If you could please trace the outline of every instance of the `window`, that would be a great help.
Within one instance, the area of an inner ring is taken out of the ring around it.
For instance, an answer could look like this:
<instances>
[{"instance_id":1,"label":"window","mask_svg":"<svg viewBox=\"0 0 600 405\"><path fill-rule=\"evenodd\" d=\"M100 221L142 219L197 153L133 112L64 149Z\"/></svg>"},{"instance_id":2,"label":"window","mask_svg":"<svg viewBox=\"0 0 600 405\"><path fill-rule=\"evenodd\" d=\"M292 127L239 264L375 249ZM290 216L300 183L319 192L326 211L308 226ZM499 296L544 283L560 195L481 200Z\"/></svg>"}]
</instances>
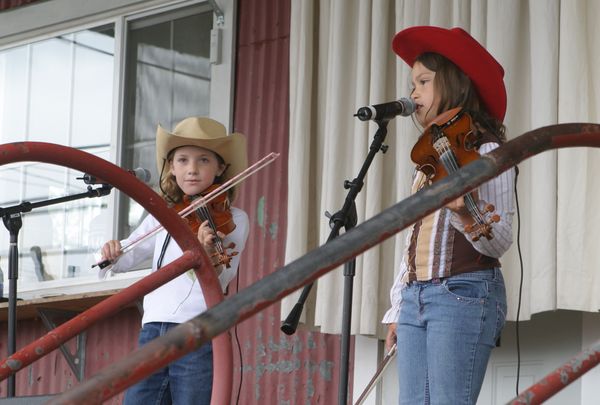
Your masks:
<instances>
[{"instance_id":1,"label":"window","mask_svg":"<svg viewBox=\"0 0 600 405\"><path fill-rule=\"evenodd\" d=\"M189 116L209 116L211 72L210 55L210 34L213 23L213 14L211 10L195 8L184 12L154 16L132 22L128 27L127 44L123 144L122 162L124 167L144 167L152 172L152 185L157 188L159 175L156 163L154 142L158 122L166 129L172 129L176 123ZM123 237L129 234L138 223L143 210L129 199L122 198L121 202L119 234Z\"/></svg>"},{"instance_id":2,"label":"window","mask_svg":"<svg viewBox=\"0 0 600 405\"><path fill-rule=\"evenodd\" d=\"M110 153L113 69L115 41L113 28L109 26L80 31L4 51L0 55L0 139L2 143L21 141L43 141L74 147L108 160ZM19 279L22 285L88 275L92 272L89 264L91 247L97 245L99 239L111 234L110 216L106 200L98 198L77 200L62 204L41 207L23 215L23 225L19 233ZM0 206L5 208L24 202L37 202L85 192L88 185L77 179L81 174L60 166L32 162L0 166ZM0 265L7 274L9 239L8 230L4 228L0 234Z\"/></svg>"},{"instance_id":3,"label":"window","mask_svg":"<svg viewBox=\"0 0 600 405\"><path fill-rule=\"evenodd\" d=\"M158 175L155 159L154 142L157 124L170 129L183 118L193 115L210 115L222 121L228 116L230 102L228 93L231 64L226 50L231 50L231 28L221 38L226 40L220 51L226 62L219 65L211 64L211 32L214 18L212 9L205 1L182 7L178 3L158 9L141 9L127 15L116 15L98 24L53 35L21 45L0 50L0 143L20 141L45 141L73 147L117 163L125 168L145 167L152 172L151 186L156 186ZM91 266L97 259L97 251L106 240L127 236L143 217L143 209L123 194L114 191L109 197L83 199L36 209L24 215L19 237L19 297L27 298L59 293L115 288L102 286ZM0 166L0 207L8 207L25 201L34 202L85 192L87 185L78 179L82 174L63 167L30 162ZM0 226L0 266L3 270L6 285L8 274L9 231ZM145 272L131 272L113 278L127 283ZM233 12L225 20L233 24Z\"/></svg>"}]
</instances>

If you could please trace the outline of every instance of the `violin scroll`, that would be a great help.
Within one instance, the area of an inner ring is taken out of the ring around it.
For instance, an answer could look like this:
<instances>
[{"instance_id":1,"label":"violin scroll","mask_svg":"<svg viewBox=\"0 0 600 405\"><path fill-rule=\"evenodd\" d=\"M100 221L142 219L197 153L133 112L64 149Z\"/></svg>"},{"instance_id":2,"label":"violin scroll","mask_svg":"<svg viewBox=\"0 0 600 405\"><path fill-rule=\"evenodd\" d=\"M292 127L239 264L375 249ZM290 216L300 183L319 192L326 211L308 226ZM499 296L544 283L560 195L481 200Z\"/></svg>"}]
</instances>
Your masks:
<instances>
[{"instance_id":1,"label":"violin scroll","mask_svg":"<svg viewBox=\"0 0 600 405\"><path fill-rule=\"evenodd\" d=\"M492 226L493 223L498 223L500 220L500 216L495 213L495 207L491 204L486 204L484 208L481 212L481 220L477 221L470 225L466 225L464 229L471 236L471 240L475 242L479 240L483 236L489 240L493 239Z\"/></svg>"},{"instance_id":2,"label":"violin scroll","mask_svg":"<svg viewBox=\"0 0 600 405\"><path fill-rule=\"evenodd\" d=\"M230 263L233 257L239 254L239 252L231 250L235 248L235 244L232 242L228 245L223 245L224 252L220 252L218 248L208 253L215 267L220 265L224 265L227 269L231 267Z\"/></svg>"}]
</instances>

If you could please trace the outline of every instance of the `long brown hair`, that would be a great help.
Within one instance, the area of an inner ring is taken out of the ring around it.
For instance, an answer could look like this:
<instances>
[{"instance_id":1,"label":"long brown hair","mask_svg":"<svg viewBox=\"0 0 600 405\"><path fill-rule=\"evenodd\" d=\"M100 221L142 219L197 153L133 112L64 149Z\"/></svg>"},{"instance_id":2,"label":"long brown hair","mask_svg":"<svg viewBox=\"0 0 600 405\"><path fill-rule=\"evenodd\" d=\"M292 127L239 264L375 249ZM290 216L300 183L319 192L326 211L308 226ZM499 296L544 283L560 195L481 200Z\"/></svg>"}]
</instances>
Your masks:
<instances>
[{"instance_id":1,"label":"long brown hair","mask_svg":"<svg viewBox=\"0 0 600 405\"><path fill-rule=\"evenodd\" d=\"M469 77L452 62L440 54L428 52L422 54L416 58L415 63L419 62L428 69L435 72L434 83L434 87L440 97L440 101L438 109L434 114L437 115L452 108L461 107L470 114L476 124L480 126L482 130L491 132L496 135L501 143L506 141L505 128L502 122L491 116L481 101L473 84Z\"/></svg>"}]
</instances>

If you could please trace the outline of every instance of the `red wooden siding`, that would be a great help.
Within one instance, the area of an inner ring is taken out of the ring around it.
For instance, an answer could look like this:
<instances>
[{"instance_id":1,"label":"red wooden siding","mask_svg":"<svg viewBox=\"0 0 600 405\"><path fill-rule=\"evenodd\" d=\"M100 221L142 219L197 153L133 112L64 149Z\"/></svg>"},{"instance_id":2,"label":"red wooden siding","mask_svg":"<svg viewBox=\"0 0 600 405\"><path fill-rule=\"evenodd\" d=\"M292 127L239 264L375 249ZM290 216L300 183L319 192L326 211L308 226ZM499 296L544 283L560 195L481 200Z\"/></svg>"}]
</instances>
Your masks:
<instances>
[{"instance_id":1,"label":"red wooden siding","mask_svg":"<svg viewBox=\"0 0 600 405\"><path fill-rule=\"evenodd\" d=\"M0 0L0 11L12 8L14 8L39 1L40 0Z\"/></svg>"},{"instance_id":2,"label":"red wooden siding","mask_svg":"<svg viewBox=\"0 0 600 405\"><path fill-rule=\"evenodd\" d=\"M271 152L281 153L279 159L259 174L246 181L241 190L238 204L248 212L251 224L249 242L243 255L239 278L240 289L252 283L282 266L284 262L287 207L287 169L289 118L289 64L290 0L239 0L239 16L234 129L248 136L249 160L253 162ZM265 404L329 404L337 402L340 336L301 331L289 337L280 331L280 305L275 305L241 324L238 329L242 351L242 367L236 359L234 388L238 388L240 375L242 379L240 404L260 403Z\"/></svg>"},{"instance_id":3,"label":"red wooden siding","mask_svg":"<svg viewBox=\"0 0 600 405\"><path fill-rule=\"evenodd\" d=\"M137 337L141 324L141 316L136 308L129 308L94 325L87 331L86 338L85 378L92 376L137 348ZM54 394L61 393L78 384L78 380L59 349L54 351L16 373L15 388L16 397ZM17 325L17 350L48 333L40 318L28 320L18 320ZM2 358L6 358L7 350L7 337L5 332L0 339L0 351ZM7 379L0 384L0 397L5 397L7 392ZM122 400L121 394L104 403L119 405ZM70 351L75 354L75 338L66 343ZM6 332L8 323L2 322L0 325Z\"/></svg>"},{"instance_id":4,"label":"red wooden siding","mask_svg":"<svg viewBox=\"0 0 600 405\"><path fill-rule=\"evenodd\" d=\"M284 265L287 195L289 64L290 15L291 0L238 0L238 31L234 128L248 137L249 161L253 162L274 151L281 154L278 160L242 185L239 199L234 203L248 212L251 223L249 242L243 254L239 277L233 282L230 291L235 294L236 284L241 289ZM240 395L239 404L337 404L340 340L339 336L299 330L291 337L280 332L280 305L274 305L239 325L234 332L239 338L242 358L240 362L234 335L234 351L235 367L233 404ZM136 349L140 318L135 309L129 309L91 327L87 334L86 353L86 378ZM60 352L56 350L18 373L16 378L17 396L50 394L65 391L78 382ZM17 349L46 333L40 319L18 321ZM0 10L25 4L32 1L0 1ZM6 355L6 333L0 337L0 352ZM6 380L0 386L0 397L6 396ZM106 403L120 404L121 395ZM6 330L7 322L1 322L0 326Z\"/></svg>"}]
</instances>

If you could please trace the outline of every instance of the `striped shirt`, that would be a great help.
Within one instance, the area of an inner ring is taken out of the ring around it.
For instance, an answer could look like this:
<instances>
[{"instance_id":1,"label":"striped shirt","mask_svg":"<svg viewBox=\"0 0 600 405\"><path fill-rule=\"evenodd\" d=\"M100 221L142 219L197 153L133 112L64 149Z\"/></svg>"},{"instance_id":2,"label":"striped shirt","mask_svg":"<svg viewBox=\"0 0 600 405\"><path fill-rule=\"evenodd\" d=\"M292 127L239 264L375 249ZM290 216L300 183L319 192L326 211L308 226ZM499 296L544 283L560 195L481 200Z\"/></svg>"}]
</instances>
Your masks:
<instances>
[{"instance_id":1,"label":"striped shirt","mask_svg":"<svg viewBox=\"0 0 600 405\"><path fill-rule=\"evenodd\" d=\"M500 216L500 221L492 224L492 231L494 236L491 240L483 237L476 241L471 241L470 235L464 231L464 227L458 216L452 211L444 207L414 225L406 238L403 258L400 264L400 268L390 292L392 306L383 317L382 323L395 323L398 319L401 297L401 291L406 282L413 279L424 281L449 276L452 263L452 236L458 232L462 233L471 244L474 249L482 255L492 258L500 258L508 249L512 243L512 220L514 213L514 192L515 170L514 168L481 185L478 189L479 199L493 205L496 213ZM485 154L500 146L496 143L490 142L480 145L479 154ZM423 181L422 173L417 171L413 184L413 192L417 191ZM434 252L435 254L418 254L425 252ZM424 223L426 228L420 228Z\"/></svg>"}]
</instances>

